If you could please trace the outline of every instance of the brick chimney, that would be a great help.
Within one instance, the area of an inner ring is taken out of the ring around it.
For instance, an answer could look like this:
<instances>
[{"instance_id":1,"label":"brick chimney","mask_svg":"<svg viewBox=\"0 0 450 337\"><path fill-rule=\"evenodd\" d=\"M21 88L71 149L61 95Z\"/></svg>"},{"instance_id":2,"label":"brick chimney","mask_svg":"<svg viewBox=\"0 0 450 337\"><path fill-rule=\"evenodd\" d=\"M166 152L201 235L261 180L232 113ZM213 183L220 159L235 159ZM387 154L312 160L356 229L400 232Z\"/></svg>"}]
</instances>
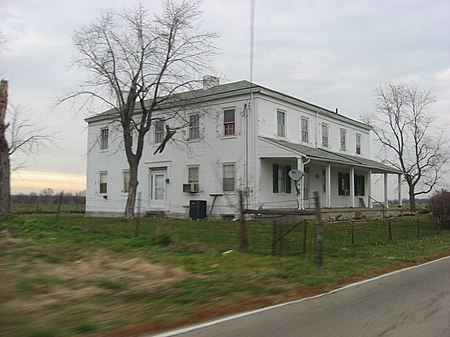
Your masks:
<instances>
[{"instance_id":1,"label":"brick chimney","mask_svg":"<svg viewBox=\"0 0 450 337\"><path fill-rule=\"evenodd\" d=\"M203 77L203 89L209 89L220 84L219 78L211 75L206 75L204 76Z\"/></svg>"}]
</instances>

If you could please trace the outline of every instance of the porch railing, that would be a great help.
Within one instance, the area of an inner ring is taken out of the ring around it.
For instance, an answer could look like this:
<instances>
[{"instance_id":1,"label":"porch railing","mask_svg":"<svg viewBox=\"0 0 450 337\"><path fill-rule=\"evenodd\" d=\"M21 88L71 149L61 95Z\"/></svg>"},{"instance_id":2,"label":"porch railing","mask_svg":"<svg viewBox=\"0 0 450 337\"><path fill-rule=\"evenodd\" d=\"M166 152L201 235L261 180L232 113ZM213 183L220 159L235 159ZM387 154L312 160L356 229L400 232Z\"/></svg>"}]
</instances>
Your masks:
<instances>
[{"instance_id":1,"label":"porch railing","mask_svg":"<svg viewBox=\"0 0 450 337\"><path fill-rule=\"evenodd\" d=\"M381 205L382 209L382 214L384 219L386 212L386 208L385 204L377 200L370 196L369 197L369 198L372 202L373 203L380 205Z\"/></svg>"}]
</instances>

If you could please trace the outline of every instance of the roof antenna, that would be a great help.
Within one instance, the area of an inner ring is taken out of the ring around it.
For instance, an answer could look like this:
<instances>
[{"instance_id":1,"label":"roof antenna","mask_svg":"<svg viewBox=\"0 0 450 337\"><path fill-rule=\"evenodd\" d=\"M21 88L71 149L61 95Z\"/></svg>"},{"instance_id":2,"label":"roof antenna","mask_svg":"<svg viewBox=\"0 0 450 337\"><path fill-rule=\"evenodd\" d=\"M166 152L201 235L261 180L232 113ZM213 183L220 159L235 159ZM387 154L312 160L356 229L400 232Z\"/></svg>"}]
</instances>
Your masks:
<instances>
[{"instance_id":1,"label":"roof antenna","mask_svg":"<svg viewBox=\"0 0 450 337\"><path fill-rule=\"evenodd\" d=\"M252 84L253 80L253 72L254 52L254 27L255 7L255 0L251 0L250 17L250 81Z\"/></svg>"}]
</instances>

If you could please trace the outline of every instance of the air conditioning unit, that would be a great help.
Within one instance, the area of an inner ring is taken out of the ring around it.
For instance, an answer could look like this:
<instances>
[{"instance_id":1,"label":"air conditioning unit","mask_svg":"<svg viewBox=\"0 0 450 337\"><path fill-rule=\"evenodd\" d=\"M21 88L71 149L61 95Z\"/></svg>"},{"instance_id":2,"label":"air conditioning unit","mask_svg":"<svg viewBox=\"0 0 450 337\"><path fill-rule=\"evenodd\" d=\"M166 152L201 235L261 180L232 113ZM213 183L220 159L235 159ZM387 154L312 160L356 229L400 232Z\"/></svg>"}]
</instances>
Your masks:
<instances>
[{"instance_id":1,"label":"air conditioning unit","mask_svg":"<svg viewBox=\"0 0 450 337\"><path fill-rule=\"evenodd\" d=\"M183 192L188 193L195 193L199 192L199 184L197 183L190 183L186 184L183 184Z\"/></svg>"}]
</instances>

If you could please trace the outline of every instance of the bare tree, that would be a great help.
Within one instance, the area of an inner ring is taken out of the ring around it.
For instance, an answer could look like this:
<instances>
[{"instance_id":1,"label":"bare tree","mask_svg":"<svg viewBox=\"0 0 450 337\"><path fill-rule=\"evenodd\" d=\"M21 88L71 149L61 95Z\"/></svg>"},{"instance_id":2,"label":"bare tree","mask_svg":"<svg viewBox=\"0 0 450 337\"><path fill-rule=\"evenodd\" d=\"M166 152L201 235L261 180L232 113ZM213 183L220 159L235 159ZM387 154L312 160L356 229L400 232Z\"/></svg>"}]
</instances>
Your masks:
<instances>
[{"instance_id":1,"label":"bare tree","mask_svg":"<svg viewBox=\"0 0 450 337\"><path fill-rule=\"evenodd\" d=\"M6 137L6 130L8 126L5 120L7 107L8 97L8 84L6 80L1 80L0 85L0 216L9 216L11 209L10 180L10 169L9 146Z\"/></svg>"},{"instance_id":2,"label":"bare tree","mask_svg":"<svg viewBox=\"0 0 450 337\"><path fill-rule=\"evenodd\" d=\"M404 172L404 177L409 189L410 210L415 212L416 202L416 197L431 192L444 174L449 157L445 146L445 128L436 125L435 117L430 108L436 100L430 91L422 90L416 87L403 84L388 83L376 89L376 112L366 117L367 121L372 127L380 143L385 158L385 162Z\"/></svg>"},{"instance_id":3,"label":"bare tree","mask_svg":"<svg viewBox=\"0 0 450 337\"><path fill-rule=\"evenodd\" d=\"M138 167L144 150L146 133L150 132L153 121L157 119L165 121L176 118L183 107L178 100L179 108L164 116L156 115L155 111L160 110L178 97L177 93L197 87L199 79L215 50L212 43L217 34L206 31L201 31L196 23L200 16L199 2L186 0L178 2L169 0L164 2L162 14L152 16L141 6L129 11L119 13L112 10L104 12L101 18L77 31L74 36L74 44L78 54L74 65L87 72L89 77L79 88L64 98L86 97L83 104L95 100L105 103L109 107L113 121L119 128L129 166L130 175L128 196L124 214L126 218L134 217L138 180ZM165 143L172 137L176 130L167 128Z\"/></svg>"}]
</instances>

